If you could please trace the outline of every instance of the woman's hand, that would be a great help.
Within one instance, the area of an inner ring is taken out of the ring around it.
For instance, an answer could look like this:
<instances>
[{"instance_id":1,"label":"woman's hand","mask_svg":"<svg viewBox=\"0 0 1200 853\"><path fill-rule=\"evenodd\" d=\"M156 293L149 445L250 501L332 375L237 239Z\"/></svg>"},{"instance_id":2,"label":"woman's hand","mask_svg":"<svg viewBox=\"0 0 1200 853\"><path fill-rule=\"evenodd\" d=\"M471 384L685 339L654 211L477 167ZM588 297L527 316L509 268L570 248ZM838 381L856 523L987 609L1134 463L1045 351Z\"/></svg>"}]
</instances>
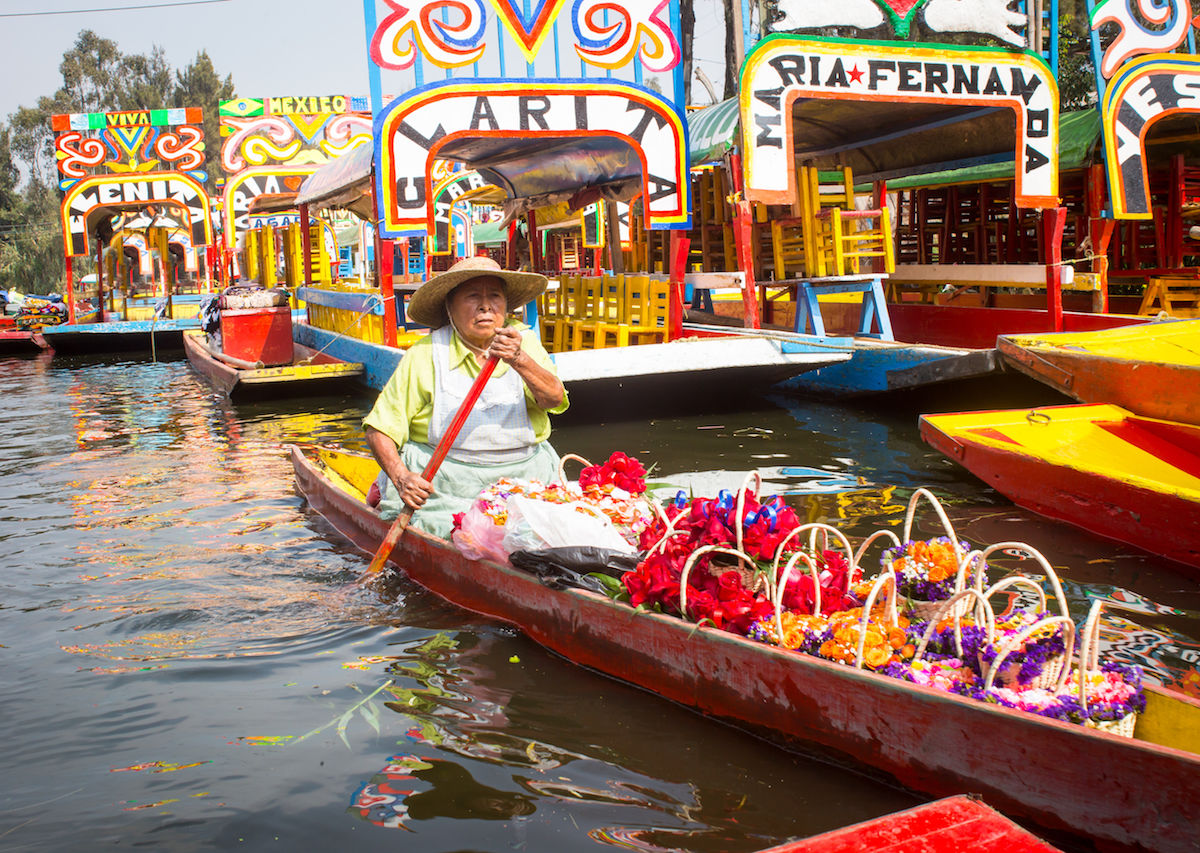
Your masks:
<instances>
[{"instance_id":1,"label":"woman's hand","mask_svg":"<svg viewBox=\"0 0 1200 853\"><path fill-rule=\"evenodd\" d=\"M405 471L392 479L403 502L414 510L419 509L433 492L433 486L414 471Z\"/></svg>"},{"instance_id":2,"label":"woman's hand","mask_svg":"<svg viewBox=\"0 0 1200 853\"><path fill-rule=\"evenodd\" d=\"M515 367L523 354L521 347L522 336L520 331L512 327L502 327L496 331L486 353L489 357L493 356Z\"/></svg>"}]
</instances>

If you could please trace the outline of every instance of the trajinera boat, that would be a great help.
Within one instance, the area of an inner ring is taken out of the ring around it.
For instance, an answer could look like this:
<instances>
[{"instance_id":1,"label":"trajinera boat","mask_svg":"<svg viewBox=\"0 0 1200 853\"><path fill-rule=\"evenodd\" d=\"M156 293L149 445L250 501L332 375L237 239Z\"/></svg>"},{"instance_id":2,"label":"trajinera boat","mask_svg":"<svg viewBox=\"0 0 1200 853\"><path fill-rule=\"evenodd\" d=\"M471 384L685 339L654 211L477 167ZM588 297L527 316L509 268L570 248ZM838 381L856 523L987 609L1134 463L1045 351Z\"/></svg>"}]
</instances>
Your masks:
<instances>
[{"instance_id":1,"label":"trajinera boat","mask_svg":"<svg viewBox=\"0 0 1200 853\"><path fill-rule=\"evenodd\" d=\"M921 416L919 429L925 441L1025 508L1190 566L1192 577L1200 577L1200 450L1200 426L1136 416L1114 405L1072 405L1010 411L990 411Z\"/></svg>"},{"instance_id":2,"label":"trajinera boat","mask_svg":"<svg viewBox=\"0 0 1200 853\"><path fill-rule=\"evenodd\" d=\"M667 615L634 608L594 592L546 587L532 574L491 561L470 561L449 543L410 528L390 558L415 582L461 607L515 625L540 644L564 657L777 741L859 766L934 797L974 791L998 808L1048 830L1086 837L1111 850L1193 851L1200 826L1200 702L1147 684L1147 707L1137 721L1136 736L1128 738L965 698L771 645ZM373 553L391 525L365 503L365 495L379 471L372 459L333 451L291 449L298 487L311 507L367 553Z\"/></svg>"},{"instance_id":3,"label":"trajinera boat","mask_svg":"<svg viewBox=\"0 0 1200 853\"><path fill-rule=\"evenodd\" d=\"M996 346L1006 364L1083 403L1112 403L1143 416L1193 424L1200 423L1200 382L1200 320L1175 320L1087 332L999 336Z\"/></svg>"},{"instance_id":4,"label":"trajinera boat","mask_svg":"<svg viewBox=\"0 0 1200 853\"><path fill-rule=\"evenodd\" d=\"M292 343L292 361L287 364L268 366L232 357L210 346L202 330L186 330L183 339L188 360L197 371L233 400L242 400L268 397L307 396L347 392L356 386L355 380L363 375L362 364L346 362L296 343Z\"/></svg>"}]
</instances>

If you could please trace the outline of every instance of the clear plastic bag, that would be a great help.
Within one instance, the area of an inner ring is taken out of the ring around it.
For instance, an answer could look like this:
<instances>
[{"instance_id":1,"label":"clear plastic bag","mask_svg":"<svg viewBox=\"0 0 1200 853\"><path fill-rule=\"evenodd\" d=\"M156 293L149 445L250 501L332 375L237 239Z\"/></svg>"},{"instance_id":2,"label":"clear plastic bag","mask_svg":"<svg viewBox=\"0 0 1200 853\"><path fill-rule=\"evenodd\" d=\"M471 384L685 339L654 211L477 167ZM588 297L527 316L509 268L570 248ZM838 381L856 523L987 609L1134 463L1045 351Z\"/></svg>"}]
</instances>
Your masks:
<instances>
[{"instance_id":1,"label":"clear plastic bag","mask_svg":"<svg viewBox=\"0 0 1200 853\"><path fill-rule=\"evenodd\" d=\"M539 550L550 547L577 546L594 546L624 553L633 553L634 549L603 514L581 503L550 503L515 494L507 503L507 520L504 527L503 548L508 554L518 550Z\"/></svg>"}]
</instances>

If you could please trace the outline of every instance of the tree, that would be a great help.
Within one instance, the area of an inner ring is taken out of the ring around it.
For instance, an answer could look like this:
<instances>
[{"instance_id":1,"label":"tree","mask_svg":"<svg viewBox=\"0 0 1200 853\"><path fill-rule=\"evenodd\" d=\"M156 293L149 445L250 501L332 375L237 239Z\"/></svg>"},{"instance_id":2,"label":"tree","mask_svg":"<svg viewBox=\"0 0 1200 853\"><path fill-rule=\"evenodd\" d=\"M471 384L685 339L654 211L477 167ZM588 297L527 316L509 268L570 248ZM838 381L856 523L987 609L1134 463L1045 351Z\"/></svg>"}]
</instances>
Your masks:
<instances>
[{"instance_id":1,"label":"tree","mask_svg":"<svg viewBox=\"0 0 1200 853\"><path fill-rule=\"evenodd\" d=\"M90 30L82 30L73 47L65 53L59 67L63 80L62 92L67 96L71 112L85 113L110 111L119 108L119 93L125 74L123 59L115 41L102 38Z\"/></svg>"},{"instance_id":2,"label":"tree","mask_svg":"<svg viewBox=\"0 0 1200 853\"><path fill-rule=\"evenodd\" d=\"M206 170L209 177L210 192L215 186L217 177L221 175L220 157L219 102L233 98L235 93L232 76L228 75L222 80L216 72L206 51L201 50L191 64L175 74L174 102L179 106L194 106L202 108L206 150Z\"/></svg>"},{"instance_id":3,"label":"tree","mask_svg":"<svg viewBox=\"0 0 1200 853\"><path fill-rule=\"evenodd\" d=\"M161 47L154 45L149 56L139 55L124 56L121 61L122 81L123 85L118 93L119 110L147 110L174 107L178 104L168 102L172 86L172 70Z\"/></svg>"},{"instance_id":4,"label":"tree","mask_svg":"<svg viewBox=\"0 0 1200 853\"><path fill-rule=\"evenodd\" d=\"M194 106L203 108L209 176L219 175L219 143L218 100L234 97L232 77L219 78L204 51L185 69L175 72L158 46L147 55L122 54L115 42L84 29L59 64L63 85L52 95L39 97L35 106L22 106L9 117L7 128L0 124L0 287L16 287L24 291L45 292L60 289L63 276L63 243L60 221L60 193L50 117L57 114L139 110Z\"/></svg>"}]
</instances>

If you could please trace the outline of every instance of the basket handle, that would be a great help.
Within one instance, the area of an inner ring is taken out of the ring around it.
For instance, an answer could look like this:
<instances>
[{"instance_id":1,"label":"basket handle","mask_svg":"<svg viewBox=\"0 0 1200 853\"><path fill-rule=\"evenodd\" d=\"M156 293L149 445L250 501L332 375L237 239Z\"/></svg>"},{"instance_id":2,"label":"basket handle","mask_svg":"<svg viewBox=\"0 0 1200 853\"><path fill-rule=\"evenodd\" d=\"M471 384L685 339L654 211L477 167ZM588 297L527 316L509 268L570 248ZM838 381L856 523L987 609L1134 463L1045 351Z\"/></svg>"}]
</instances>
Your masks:
<instances>
[{"instance_id":1,"label":"basket handle","mask_svg":"<svg viewBox=\"0 0 1200 853\"><path fill-rule=\"evenodd\" d=\"M1039 599L1039 613L1046 612L1047 598L1045 591L1042 586L1032 579L1023 575L1012 575L1002 579L991 586L983 593L984 599L990 600L996 594L1009 587L1018 585L1026 586L1036 593Z\"/></svg>"},{"instance_id":2,"label":"basket handle","mask_svg":"<svg viewBox=\"0 0 1200 853\"><path fill-rule=\"evenodd\" d=\"M915 490L910 498L906 514L903 531L903 538L906 542L912 540L912 528L916 507L922 497L926 498L933 507L950 539L956 556L960 562L963 558L960 542L948 517L940 501L928 490L922 487Z\"/></svg>"},{"instance_id":3,"label":"basket handle","mask_svg":"<svg viewBox=\"0 0 1200 853\"><path fill-rule=\"evenodd\" d=\"M565 472L565 464L569 461L576 461L581 462L584 468L591 467L592 463L583 457L573 453L569 453L562 456L559 461L558 470L558 478L560 485L565 487L568 483Z\"/></svg>"},{"instance_id":4,"label":"basket handle","mask_svg":"<svg viewBox=\"0 0 1200 853\"><path fill-rule=\"evenodd\" d=\"M1038 562L1049 581L1057 602L1060 616L1069 615L1069 610L1061 583L1056 572L1044 555L1032 546L1026 543L1018 542L1005 542L992 545L982 552L984 561L994 552L1002 550L1020 550ZM1042 609L1045 610L1046 598L1043 591L1042 600Z\"/></svg>"},{"instance_id":5,"label":"basket handle","mask_svg":"<svg viewBox=\"0 0 1200 853\"><path fill-rule=\"evenodd\" d=\"M865 651L865 640L872 607L882 587L890 583L890 589L887 600L887 614L890 618L891 625L898 627L899 623L896 603L897 589L896 578L894 572L888 571L879 575L873 584L862 609L862 616L859 626L859 637L856 651L855 668L861 670Z\"/></svg>"},{"instance_id":6,"label":"basket handle","mask_svg":"<svg viewBox=\"0 0 1200 853\"><path fill-rule=\"evenodd\" d=\"M692 568L701 556L710 553L723 553L738 557L742 560L747 561L753 566L753 561L745 554L739 550L715 545L708 545L695 550L688 558L681 573L680 580L680 612L682 617L687 619L686 600L687 580Z\"/></svg>"},{"instance_id":7,"label":"basket handle","mask_svg":"<svg viewBox=\"0 0 1200 853\"><path fill-rule=\"evenodd\" d=\"M736 506L735 528L736 538L736 547L740 552L743 548L745 495L747 491L747 484L752 480L754 481L753 498L758 501L762 483L762 477L758 470L753 470L745 477L739 488Z\"/></svg>"},{"instance_id":8,"label":"basket handle","mask_svg":"<svg viewBox=\"0 0 1200 853\"><path fill-rule=\"evenodd\" d=\"M856 568L860 567L862 557L870 546L878 539L883 538L890 538L896 547L900 547L902 543L899 537L891 529L881 529L876 531L866 538L859 546L857 550L854 554L853 567Z\"/></svg>"},{"instance_id":9,"label":"basket handle","mask_svg":"<svg viewBox=\"0 0 1200 853\"><path fill-rule=\"evenodd\" d=\"M784 548L792 539L811 531L815 537L816 530L823 530L827 536L831 532L839 539L849 558L850 565L847 574L846 589L842 591L848 593L857 567L852 547L848 539L843 532L836 528L819 522L811 522L793 529L782 539L777 547L768 584L769 593L773 598L776 585L780 583L779 566L784 554Z\"/></svg>"},{"instance_id":10,"label":"basket handle","mask_svg":"<svg viewBox=\"0 0 1200 853\"><path fill-rule=\"evenodd\" d=\"M976 622L980 621L981 614L985 632L989 639L994 635L993 613L984 596L977 589L970 588L958 591L945 601L942 607L930 618L914 655L913 661L919 661L926 650L936 626L941 622L944 614L952 609L957 602L965 598L975 598ZM961 628L961 615L955 613L954 618L956 651L959 658L963 656Z\"/></svg>"},{"instance_id":11,"label":"basket handle","mask_svg":"<svg viewBox=\"0 0 1200 853\"><path fill-rule=\"evenodd\" d=\"M988 670L984 686L986 690L991 690L996 675L1005 659L1036 632L1052 624L1061 625L1065 643L1064 664L1053 692L1057 694L1062 690L1068 676L1070 667L1066 662L1070 661L1074 653L1075 625L1069 616L1052 616L1038 621L1002 642L1001 647Z\"/></svg>"},{"instance_id":12,"label":"basket handle","mask_svg":"<svg viewBox=\"0 0 1200 853\"><path fill-rule=\"evenodd\" d=\"M801 550L792 556L785 566L777 589L773 591L772 598L774 608L777 632L780 646L783 647L782 600L787 580L798 561L802 560L806 563L814 583L814 614L820 615L821 609L821 599L819 575L814 561Z\"/></svg>"},{"instance_id":13,"label":"basket handle","mask_svg":"<svg viewBox=\"0 0 1200 853\"><path fill-rule=\"evenodd\" d=\"M1093 602L1081 634L1079 661L1079 685L1078 690L1080 706L1085 719L1088 713L1086 690L1086 673L1099 667L1099 640L1100 618L1105 602L1101 599L1097 599Z\"/></svg>"}]
</instances>

